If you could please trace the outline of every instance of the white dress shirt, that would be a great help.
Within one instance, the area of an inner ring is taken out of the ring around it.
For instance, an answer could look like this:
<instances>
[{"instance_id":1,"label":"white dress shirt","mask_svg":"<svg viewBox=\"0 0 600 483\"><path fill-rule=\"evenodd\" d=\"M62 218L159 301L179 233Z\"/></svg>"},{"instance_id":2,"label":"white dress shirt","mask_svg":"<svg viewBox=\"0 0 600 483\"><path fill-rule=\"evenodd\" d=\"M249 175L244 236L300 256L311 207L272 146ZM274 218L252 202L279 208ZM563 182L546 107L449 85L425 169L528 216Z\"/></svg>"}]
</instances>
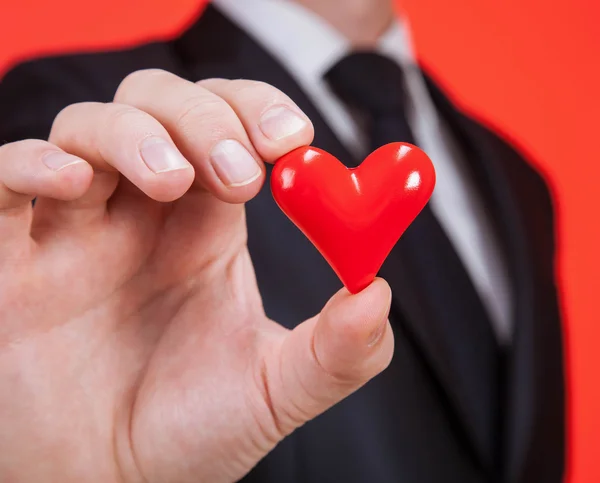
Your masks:
<instances>
[{"instance_id":1,"label":"white dress shirt","mask_svg":"<svg viewBox=\"0 0 600 483\"><path fill-rule=\"evenodd\" d=\"M490 316L499 343L509 342L512 330L512 308L507 271L490 223L486 217L477 191L471 184L457 149L436 111L430 98L420 70L415 60L407 23L397 20L379 40L375 50L395 60L403 68L410 100L408 118L419 146L429 155L436 169L437 181L430 203L431 209L446 233L463 263ZM290 73L307 94L321 114L348 149L359 157L365 156L367 143L366 134L349 110L333 93L324 80L325 72L352 49L347 39L319 16L291 0L213 0L213 5L244 30L276 58Z\"/></svg>"}]
</instances>

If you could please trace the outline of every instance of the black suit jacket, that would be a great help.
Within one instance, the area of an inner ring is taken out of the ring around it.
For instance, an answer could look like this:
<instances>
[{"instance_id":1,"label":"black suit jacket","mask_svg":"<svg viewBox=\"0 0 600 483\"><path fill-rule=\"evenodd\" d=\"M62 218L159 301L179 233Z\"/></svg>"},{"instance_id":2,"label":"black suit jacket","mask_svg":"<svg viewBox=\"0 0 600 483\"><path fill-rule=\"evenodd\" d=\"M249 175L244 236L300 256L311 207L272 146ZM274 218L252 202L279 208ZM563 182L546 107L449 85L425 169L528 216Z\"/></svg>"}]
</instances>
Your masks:
<instances>
[{"instance_id":1,"label":"black suit jacket","mask_svg":"<svg viewBox=\"0 0 600 483\"><path fill-rule=\"evenodd\" d=\"M427 307L425 293L410 281L410 267L392 253L381 272L391 285L394 296L391 319L396 339L395 357L387 370L348 399L288 437L245 478L244 482L271 483L403 482L410 483L447 482L473 483L478 482L552 483L562 481L564 462L564 393L561 332L554 278L554 233L552 202L543 180L511 145L456 109L437 85L424 74L432 97L442 117L454 135L485 198L490 217L494 218L508 261L515 303L514 320L516 328L512 345L506 350L488 350L482 359L472 359L474 353L450 327L445 327ZM214 77L258 79L269 83L288 93L314 122L316 144L350 165L356 164L294 79L262 48L215 9L209 6L198 22L177 39L119 51L71 55L37 60L18 66L5 77L0 86L0 140L8 142L31 137L46 138L54 116L66 105L82 101L111 101L119 82L131 71L159 67L191 80ZM341 284L319 253L276 207L267 185L247 206L249 247L267 315L290 328L318 312ZM483 382L473 377L483 364L495 375Z\"/></svg>"}]
</instances>

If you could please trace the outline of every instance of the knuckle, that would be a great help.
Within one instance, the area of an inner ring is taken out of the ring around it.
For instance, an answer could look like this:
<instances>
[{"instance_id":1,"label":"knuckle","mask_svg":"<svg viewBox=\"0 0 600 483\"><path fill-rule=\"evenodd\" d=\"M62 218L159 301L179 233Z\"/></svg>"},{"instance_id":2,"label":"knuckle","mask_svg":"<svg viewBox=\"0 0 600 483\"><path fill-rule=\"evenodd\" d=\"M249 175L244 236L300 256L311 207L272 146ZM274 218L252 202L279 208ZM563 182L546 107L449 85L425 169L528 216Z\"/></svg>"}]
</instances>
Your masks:
<instances>
[{"instance_id":1,"label":"knuckle","mask_svg":"<svg viewBox=\"0 0 600 483\"><path fill-rule=\"evenodd\" d=\"M197 95L188 98L182 102L178 113L175 122L176 129L183 133L192 135L197 134L200 123L205 130L209 126L211 130L226 130L227 126L232 123L235 118L235 114L229 105L223 100L216 96Z\"/></svg>"},{"instance_id":2,"label":"knuckle","mask_svg":"<svg viewBox=\"0 0 600 483\"><path fill-rule=\"evenodd\" d=\"M234 92L240 93L249 92L253 94L259 93L280 92L278 89L263 81L240 79L236 79L230 81L229 85L230 89Z\"/></svg>"},{"instance_id":3,"label":"knuckle","mask_svg":"<svg viewBox=\"0 0 600 483\"><path fill-rule=\"evenodd\" d=\"M333 385L339 388L352 388L362 383L365 379L363 373L355 368L351 368L340 366L335 366L328 368L321 366L321 368L325 374L330 380Z\"/></svg>"},{"instance_id":4,"label":"knuckle","mask_svg":"<svg viewBox=\"0 0 600 483\"><path fill-rule=\"evenodd\" d=\"M93 102L81 102L72 104L71 104L61 109L55 117L52 124L50 131L49 139L53 139L62 129L69 119L77 118L80 112L85 112L89 106L97 104Z\"/></svg>"},{"instance_id":5,"label":"knuckle","mask_svg":"<svg viewBox=\"0 0 600 483\"><path fill-rule=\"evenodd\" d=\"M102 159L114 158L114 150L122 146L137 142L143 135L157 130L152 123L149 115L131 106L116 104L106 104L104 113L101 120L96 126L91 134L92 144L96 148L98 153Z\"/></svg>"},{"instance_id":6,"label":"knuckle","mask_svg":"<svg viewBox=\"0 0 600 483\"><path fill-rule=\"evenodd\" d=\"M230 82L229 86L233 95L238 98L247 99L254 99L252 101L269 105L280 102L289 101L289 97L277 88L263 81L237 79Z\"/></svg>"},{"instance_id":7,"label":"knuckle","mask_svg":"<svg viewBox=\"0 0 600 483\"><path fill-rule=\"evenodd\" d=\"M312 350L313 362L318 371L328 380L331 385L338 388L345 388L354 387L362 381L362 375L356 371L356 367L349 366L345 361L337 360L322 360L313 346Z\"/></svg>"},{"instance_id":8,"label":"knuckle","mask_svg":"<svg viewBox=\"0 0 600 483\"><path fill-rule=\"evenodd\" d=\"M118 133L127 132L141 123L147 123L147 115L141 111L131 106L112 104L107 104L107 115L103 126L105 130L111 133Z\"/></svg>"},{"instance_id":9,"label":"knuckle","mask_svg":"<svg viewBox=\"0 0 600 483\"><path fill-rule=\"evenodd\" d=\"M210 87L223 85L227 85L231 82L229 79L221 78L210 78L206 79L202 79L198 81L196 81L195 85L202 87Z\"/></svg>"},{"instance_id":10,"label":"knuckle","mask_svg":"<svg viewBox=\"0 0 600 483\"><path fill-rule=\"evenodd\" d=\"M37 139L27 139L13 142L0 145L0 166L6 162L10 167L13 156L21 158L30 154L37 154L53 146L48 143L48 142Z\"/></svg>"},{"instance_id":11,"label":"knuckle","mask_svg":"<svg viewBox=\"0 0 600 483\"><path fill-rule=\"evenodd\" d=\"M125 105L115 104L106 104L107 111L105 116L103 122L99 123L95 137L96 141L103 144L117 140L138 140L150 134L157 134L163 131L163 127L148 114L134 107Z\"/></svg>"},{"instance_id":12,"label":"knuckle","mask_svg":"<svg viewBox=\"0 0 600 483\"><path fill-rule=\"evenodd\" d=\"M169 72L161 69L151 68L153 69L144 69L132 72L125 77L120 83L116 91L114 98L115 100L127 98L131 92L135 92L140 84L147 82L151 79L172 76Z\"/></svg>"}]
</instances>

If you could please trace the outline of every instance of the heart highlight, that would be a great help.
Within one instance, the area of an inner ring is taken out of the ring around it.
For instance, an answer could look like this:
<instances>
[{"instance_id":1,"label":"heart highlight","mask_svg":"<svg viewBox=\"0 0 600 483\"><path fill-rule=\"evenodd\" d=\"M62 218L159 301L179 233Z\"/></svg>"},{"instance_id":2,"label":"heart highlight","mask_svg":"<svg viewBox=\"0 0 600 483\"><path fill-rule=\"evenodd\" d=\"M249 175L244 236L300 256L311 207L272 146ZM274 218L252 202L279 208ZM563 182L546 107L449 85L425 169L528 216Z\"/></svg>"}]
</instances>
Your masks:
<instances>
[{"instance_id":1,"label":"heart highlight","mask_svg":"<svg viewBox=\"0 0 600 483\"><path fill-rule=\"evenodd\" d=\"M329 153L314 147L305 146L288 153L277 161L272 171L271 188L275 200L282 210L316 247L332 267L350 293L358 293L371 283L397 241L427 203L435 187L435 170L428 156L416 146L404 143L390 143L371 153L357 168L347 168Z\"/></svg>"}]
</instances>

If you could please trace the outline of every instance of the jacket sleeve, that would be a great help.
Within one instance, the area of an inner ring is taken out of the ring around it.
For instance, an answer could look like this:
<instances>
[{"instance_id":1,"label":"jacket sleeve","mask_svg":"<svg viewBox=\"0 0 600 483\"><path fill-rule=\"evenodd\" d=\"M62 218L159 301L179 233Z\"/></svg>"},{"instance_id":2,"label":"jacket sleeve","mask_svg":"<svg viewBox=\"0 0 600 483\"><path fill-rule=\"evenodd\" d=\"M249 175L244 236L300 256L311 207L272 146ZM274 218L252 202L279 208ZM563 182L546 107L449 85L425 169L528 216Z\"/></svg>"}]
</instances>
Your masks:
<instances>
[{"instance_id":1,"label":"jacket sleeve","mask_svg":"<svg viewBox=\"0 0 600 483\"><path fill-rule=\"evenodd\" d=\"M18 65L7 73L0 81L0 144L30 138L47 139L54 119L63 108L74 103L90 101L101 102L110 102L121 80L130 73L142 69L159 68L183 75L177 58L168 43L153 43L126 50L66 55L32 60Z\"/></svg>"}]
</instances>

